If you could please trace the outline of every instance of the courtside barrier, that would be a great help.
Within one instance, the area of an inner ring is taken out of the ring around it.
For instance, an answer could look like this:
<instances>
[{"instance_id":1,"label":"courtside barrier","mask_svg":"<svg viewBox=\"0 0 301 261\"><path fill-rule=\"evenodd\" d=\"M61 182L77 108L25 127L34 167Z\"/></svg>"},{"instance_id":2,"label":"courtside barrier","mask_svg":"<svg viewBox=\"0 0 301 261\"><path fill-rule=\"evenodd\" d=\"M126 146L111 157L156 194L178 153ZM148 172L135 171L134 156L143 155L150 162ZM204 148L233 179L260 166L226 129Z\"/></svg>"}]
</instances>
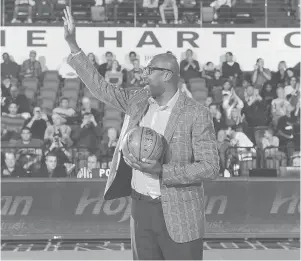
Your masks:
<instances>
[{"instance_id":1,"label":"courtside barrier","mask_svg":"<svg viewBox=\"0 0 301 261\"><path fill-rule=\"evenodd\" d=\"M108 201L103 201L103 194L105 186L105 180L47 179L3 179L1 185L2 189L1 204L1 232L3 240L14 239L109 239L124 239L130 237L129 229L130 209L131 198L124 198ZM224 178L204 183L205 195L205 208L207 220L206 238L248 238L252 237L261 238L283 238L299 237L300 229L300 180L296 178L252 178L241 177L229 179Z\"/></svg>"}]
</instances>

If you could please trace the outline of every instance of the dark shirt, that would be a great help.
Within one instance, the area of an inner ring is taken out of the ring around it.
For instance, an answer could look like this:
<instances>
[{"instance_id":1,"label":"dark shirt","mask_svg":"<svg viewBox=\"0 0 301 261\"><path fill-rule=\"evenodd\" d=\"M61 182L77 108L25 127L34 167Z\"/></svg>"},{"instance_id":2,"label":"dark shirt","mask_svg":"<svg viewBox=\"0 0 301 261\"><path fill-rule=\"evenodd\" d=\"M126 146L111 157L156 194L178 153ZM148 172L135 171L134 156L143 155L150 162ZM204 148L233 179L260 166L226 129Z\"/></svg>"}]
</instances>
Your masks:
<instances>
[{"instance_id":1,"label":"dark shirt","mask_svg":"<svg viewBox=\"0 0 301 261\"><path fill-rule=\"evenodd\" d=\"M47 178L63 178L67 177L67 174L65 169L62 165L61 167L57 166L54 170L53 172L50 172L45 164L43 164L39 170L34 173L33 173L32 177Z\"/></svg>"},{"instance_id":2,"label":"dark shirt","mask_svg":"<svg viewBox=\"0 0 301 261\"><path fill-rule=\"evenodd\" d=\"M294 119L291 117L287 117L286 115L281 117L280 117L278 122L277 129L279 131L280 131L285 134L290 136L291 135L293 134ZM286 139L286 138L280 135L278 137L281 139Z\"/></svg>"},{"instance_id":3,"label":"dark shirt","mask_svg":"<svg viewBox=\"0 0 301 261\"><path fill-rule=\"evenodd\" d=\"M223 78L229 78L230 76L234 76L236 73L239 77L240 76L242 72L241 73L240 65L236 62L234 62L234 64L232 66L227 63L228 62L223 62L222 66L222 70Z\"/></svg>"},{"instance_id":4,"label":"dark shirt","mask_svg":"<svg viewBox=\"0 0 301 261\"><path fill-rule=\"evenodd\" d=\"M37 78L41 75L42 71L42 68L40 62L35 60L36 61L32 61L29 59L23 62L21 70L21 75L24 77L32 77Z\"/></svg>"},{"instance_id":5,"label":"dark shirt","mask_svg":"<svg viewBox=\"0 0 301 261\"><path fill-rule=\"evenodd\" d=\"M108 64L109 63L104 63L100 65L98 69L98 71L104 78L106 74L106 72L110 70L110 68Z\"/></svg>"},{"instance_id":6,"label":"dark shirt","mask_svg":"<svg viewBox=\"0 0 301 261\"><path fill-rule=\"evenodd\" d=\"M18 113L22 113L26 112L30 113L31 111L29 102L26 96L22 94L18 94L16 98L14 98L10 96L5 100L5 104L3 108L2 108L4 112L8 112L9 103L14 102L19 106Z\"/></svg>"},{"instance_id":7,"label":"dark shirt","mask_svg":"<svg viewBox=\"0 0 301 261\"><path fill-rule=\"evenodd\" d=\"M285 84L283 83L285 83L285 75L283 75L279 72L281 71L277 71L277 72L272 74L272 81L275 85L275 86L279 83Z\"/></svg>"},{"instance_id":8,"label":"dark shirt","mask_svg":"<svg viewBox=\"0 0 301 261\"><path fill-rule=\"evenodd\" d=\"M214 127L216 134L217 135L220 130L223 129L227 129L227 127L224 118L223 120L223 116L220 120L218 120L214 117L213 116L213 121Z\"/></svg>"},{"instance_id":9,"label":"dark shirt","mask_svg":"<svg viewBox=\"0 0 301 261\"><path fill-rule=\"evenodd\" d=\"M249 127L266 126L267 126L268 122L268 113L266 109L266 105L264 101L255 101L250 107L246 102L244 105L244 109L243 107L242 111L245 115L247 123L248 123Z\"/></svg>"},{"instance_id":10,"label":"dark shirt","mask_svg":"<svg viewBox=\"0 0 301 261\"><path fill-rule=\"evenodd\" d=\"M18 79L20 71L20 67L17 63L12 61L8 61L7 63L1 63L1 77L2 79L7 78L13 78L11 77Z\"/></svg>"},{"instance_id":11,"label":"dark shirt","mask_svg":"<svg viewBox=\"0 0 301 261\"><path fill-rule=\"evenodd\" d=\"M5 166L2 170L1 168L1 177L4 178L18 178L27 177L25 170L20 166L15 166L14 170L11 173ZM8 175L6 174L9 173Z\"/></svg>"},{"instance_id":12,"label":"dark shirt","mask_svg":"<svg viewBox=\"0 0 301 261\"><path fill-rule=\"evenodd\" d=\"M44 136L46 128L47 128L47 124L45 120L41 119L39 120L35 120L32 125L30 129L32 134L32 138L37 139L44 140ZM31 120L32 119L28 119L27 121L26 119L24 126L26 126Z\"/></svg>"},{"instance_id":13,"label":"dark shirt","mask_svg":"<svg viewBox=\"0 0 301 261\"><path fill-rule=\"evenodd\" d=\"M194 78L198 78L200 77L200 73L199 71L200 69L198 61L194 60L193 59L193 63L197 66L194 68L190 65L187 71L184 70L184 68L188 65L188 61L185 59L186 60L182 60L180 64L180 76L186 81L190 81L188 80Z\"/></svg>"}]
</instances>

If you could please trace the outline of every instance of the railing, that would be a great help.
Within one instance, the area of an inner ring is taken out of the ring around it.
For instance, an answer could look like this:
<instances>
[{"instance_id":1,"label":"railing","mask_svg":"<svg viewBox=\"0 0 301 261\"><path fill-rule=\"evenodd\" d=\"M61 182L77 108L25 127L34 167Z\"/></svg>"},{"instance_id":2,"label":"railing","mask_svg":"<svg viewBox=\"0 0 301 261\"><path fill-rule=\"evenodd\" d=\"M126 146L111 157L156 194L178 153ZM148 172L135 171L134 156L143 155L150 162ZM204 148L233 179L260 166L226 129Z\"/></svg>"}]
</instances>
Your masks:
<instances>
[{"instance_id":1,"label":"railing","mask_svg":"<svg viewBox=\"0 0 301 261\"><path fill-rule=\"evenodd\" d=\"M95 0L68 0L69 6L71 7L73 15L76 21L87 26L116 26L120 27L124 26L129 27L153 26L168 27L247 27L265 28L278 27L300 27L300 0L295 1L291 1L273 0L267 0L263 1L257 0L247 0L237 1L237 4L233 7L230 18L221 19L214 20L214 11L210 4L214 1L196 1L196 6L189 8L184 7L182 1L177 0L177 5L179 16L179 23L173 24L174 18L173 9L169 8L164 11L168 23L164 25L158 23L162 20L159 9L160 8L146 9L142 6L143 0L126 1L113 3L112 6L103 4L103 6L95 7ZM2 8L2 20L1 22L3 26L10 26L14 9L14 1L10 0L4 0L1 2ZM39 25L39 20L45 21L49 20L49 15L47 9L42 16L36 17L37 9L38 8L34 7L33 18L34 25ZM57 18L61 21L62 11L62 7L55 5L54 8ZM22 9L21 17L27 16ZM228 13L223 12L227 16L228 18ZM159 1L159 6L160 4L164 1ZM116 15L114 18L114 11Z\"/></svg>"}]
</instances>

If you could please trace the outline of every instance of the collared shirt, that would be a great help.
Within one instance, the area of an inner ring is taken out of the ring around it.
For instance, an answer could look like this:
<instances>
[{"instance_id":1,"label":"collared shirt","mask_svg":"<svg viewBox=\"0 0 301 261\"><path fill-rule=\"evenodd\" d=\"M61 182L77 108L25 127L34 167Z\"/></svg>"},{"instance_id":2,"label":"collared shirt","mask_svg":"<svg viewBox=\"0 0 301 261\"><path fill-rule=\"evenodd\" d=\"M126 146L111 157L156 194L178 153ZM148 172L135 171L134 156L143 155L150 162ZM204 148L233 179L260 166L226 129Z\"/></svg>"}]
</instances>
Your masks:
<instances>
[{"instance_id":1,"label":"collared shirt","mask_svg":"<svg viewBox=\"0 0 301 261\"><path fill-rule=\"evenodd\" d=\"M142 119L140 123L140 127L148 127L154 130L163 136L172 110L176 103L179 97L179 89L175 95L171 98L167 104L163 106L159 106L158 104L152 97L148 100L150 105L146 113ZM139 193L150 196L153 198L159 197L161 195L159 178L158 176L145 173L138 170L133 170L132 182L131 184L133 189Z\"/></svg>"}]
</instances>

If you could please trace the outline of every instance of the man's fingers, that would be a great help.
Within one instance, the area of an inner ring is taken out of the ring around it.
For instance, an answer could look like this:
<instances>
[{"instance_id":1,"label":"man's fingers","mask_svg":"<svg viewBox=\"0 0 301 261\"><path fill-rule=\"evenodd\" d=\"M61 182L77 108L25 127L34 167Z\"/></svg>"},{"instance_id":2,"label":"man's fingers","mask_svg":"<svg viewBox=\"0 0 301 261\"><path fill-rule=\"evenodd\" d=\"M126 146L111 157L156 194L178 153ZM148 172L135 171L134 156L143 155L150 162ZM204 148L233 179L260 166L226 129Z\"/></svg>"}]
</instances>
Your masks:
<instances>
[{"instance_id":1,"label":"man's fingers","mask_svg":"<svg viewBox=\"0 0 301 261\"><path fill-rule=\"evenodd\" d=\"M144 163L151 164L155 164L156 162L157 161L143 158L142 161Z\"/></svg>"},{"instance_id":2,"label":"man's fingers","mask_svg":"<svg viewBox=\"0 0 301 261\"><path fill-rule=\"evenodd\" d=\"M70 7L68 6L66 7L69 21L71 24L73 21L73 20Z\"/></svg>"}]
</instances>

